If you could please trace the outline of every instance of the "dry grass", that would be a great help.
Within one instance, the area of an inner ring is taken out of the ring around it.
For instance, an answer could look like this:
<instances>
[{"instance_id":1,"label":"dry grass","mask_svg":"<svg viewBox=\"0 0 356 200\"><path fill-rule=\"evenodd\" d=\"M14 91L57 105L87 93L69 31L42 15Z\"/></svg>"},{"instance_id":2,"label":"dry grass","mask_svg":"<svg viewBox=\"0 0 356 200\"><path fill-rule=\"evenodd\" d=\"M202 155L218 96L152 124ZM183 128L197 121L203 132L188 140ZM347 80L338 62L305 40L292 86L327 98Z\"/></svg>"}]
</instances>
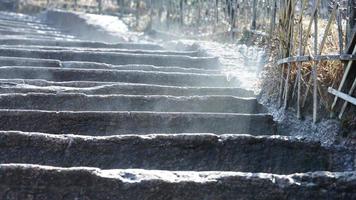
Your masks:
<instances>
[{"instance_id":1,"label":"dry grass","mask_svg":"<svg viewBox=\"0 0 356 200\"><path fill-rule=\"evenodd\" d=\"M333 96L328 94L327 89L330 86L335 88L338 86L343 74L343 62L336 60L331 60L329 61L322 61L318 63L317 71L318 83L318 98L320 102L320 108L326 113L325 111L330 111L330 107ZM270 55L274 68L270 66L267 66L267 73L265 82L262 86L265 91L274 97L279 93L280 87L281 67L276 67L276 61L278 60L279 50L278 46L282 42L283 38L277 36L272 40L274 41L270 47ZM311 81L309 81L313 64L313 62L304 62L301 69L302 73L302 95L307 95L306 107L303 109L307 112L311 111L311 101L312 99L311 90L306 94L307 87L312 88ZM326 55L339 54L339 43L337 26L335 20L334 21L327 36L327 38L321 55ZM295 16L293 32L294 38L292 42L291 56L298 56L299 44L298 22L299 16ZM295 84L298 70L297 64L291 64L291 78L289 83L290 93L296 92ZM306 43L305 51L305 55L313 56L314 54L313 48L314 44L314 31L312 26L311 32ZM318 19L318 48L320 45L321 41L324 36L324 32L328 22L326 19ZM302 21L303 27L303 37L305 38L307 32L306 30L310 22L310 17L306 16ZM292 104L292 105L296 103L296 98L294 98ZM286 77L286 72L284 72L284 77ZM277 33L273 35L278 35L278 31ZM274 81L267 80L269 79Z\"/></svg>"}]
</instances>

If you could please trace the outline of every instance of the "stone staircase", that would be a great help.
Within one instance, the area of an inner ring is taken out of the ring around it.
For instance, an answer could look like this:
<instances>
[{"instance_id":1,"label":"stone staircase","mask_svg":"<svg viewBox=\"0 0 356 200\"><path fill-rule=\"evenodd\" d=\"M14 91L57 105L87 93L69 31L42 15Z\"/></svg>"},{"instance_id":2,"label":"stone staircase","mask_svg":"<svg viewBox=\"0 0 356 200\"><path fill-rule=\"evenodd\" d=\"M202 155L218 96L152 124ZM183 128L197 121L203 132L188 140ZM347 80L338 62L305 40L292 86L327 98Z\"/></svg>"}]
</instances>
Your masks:
<instances>
[{"instance_id":1,"label":"stone staircase","mask_svg":"<svg viewBox=\"0 0 356 200\"><path fill-rule=\"evenodd\" d=\"M253 92L239 88L239 80L228 81L221 72L217 58L204 56L199 51L170 51L156 44L136 43L108 43L84 41L33 17L1 12L0 19L0 200L44 200L141 199L169 200L198 199L213 200L226 199L356 199L356 175L353 164L355 160L354 152L338 147L325 147L317 143L298 138L278 135L275 123L264 107L258 103Z\"/></svg>"}]
</instances>

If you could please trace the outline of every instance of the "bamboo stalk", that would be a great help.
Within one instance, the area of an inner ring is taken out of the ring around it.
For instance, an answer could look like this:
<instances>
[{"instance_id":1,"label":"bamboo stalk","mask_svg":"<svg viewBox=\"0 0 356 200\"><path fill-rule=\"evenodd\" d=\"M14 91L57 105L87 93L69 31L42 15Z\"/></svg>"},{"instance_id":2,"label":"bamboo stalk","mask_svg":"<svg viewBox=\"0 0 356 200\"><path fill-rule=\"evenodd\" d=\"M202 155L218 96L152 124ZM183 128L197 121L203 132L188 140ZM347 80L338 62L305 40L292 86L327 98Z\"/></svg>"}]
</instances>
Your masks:
<instances>
[{"instance_id":1,"label":"bamboo stalk","mask_svg":"<svg viewBox=\"0 0 356 200\"><path fill-rule=\"evenodd\" d=\"M289 82L291 70L291 63L288 63L287 72L287 76L285 82L285 87L284 85L285 90L284 95L284 109L287 109L288 108L288 104L289 88Z\"/></svg>"},{"instance_id":2,"label":"bamboo stalk","mask_svg":"<svg viewBox=\"0 0 356 200\"><path fill-rule=\"evenodd\" d=\"M297 63L298 70L297 75L297 81L296 81L298 85L297 92L297 118L300 119L301 119L301 107L300 103L301 99L301 78L302 74L301 73L302 63L300 62ZM304 7L306 3L307 2L303 1L301 3L301 15L299 21L299 56L302 56L303 54L303 48L302 44L303 40L303 26L302 22L303 18L303 13Z\"/></svg>"},{"instance_id":3,"label":"bamboo stalk","mask_svg":"<svg viewBox=\"0 0 356 200\"><path fill-rule=\"evenodd\" d=\"M347 107L348 103L348 101L345 101L342 107L339 115L339 119L341 119ZM352 86L348 93L349 96L350 94L350 97L353 93L356 87L356 77L353 82Z\"/></svg>"},{"instance_id":4,"label":"bamboo stalk","mask_svg":"<svg viewBox=\"0 0 356 200\"><path fill-rule=\"evenodd\" d=\"M339 5L340 4L336 3L335 4L332 11L331 15L329 19L326 27L325 30L322 41L319 48L319 55L323 54L322 53L323 48L324 48L327 37L328 34L332 23L336 16L337 8L338 10Z\"/></svg>"},{"instance_id":5,"label":"bamboo stalk","mask_svg":"<svg viewBox=\"0 0 356 200\"><path fill-rule=\"evenodd\" d=\"M293 51L293 42L294 30L294 12L295 2L294 0L290 0L292 6L290 15L289 26L290 37L289 41L290 45L289 50L289 56L291 56L291 54ZM285 87L284 104L284 109L286 109L288 108L289 90L289 82L291 70L291 63L288 63L287 73L287 77L285 83Z\"/></svg>"},{"instance_id":6,"label":"bamboo stalk","mask_svg":"<svg viewBox=\"0 0 356 200\"><path fill-rule=\"evenodd\" d=\"M318 7L320 4L320 0L316 0L316 3L313 11L311 16L312 16L310 20L306 34L304 39L303 46L303 54L305 51L305 49L307 45L306 44L308 40L308 37L311 31L311 29L314 19L314 17L318 9Z\"/></svg>"},{"instance_id":7,"label":"bamboo stalk","mask_svg":"<svg viewBox=\"0 0 356 200\"><path fill-rule=\"evenodd\" d=\"M313 75L313 123L316 123L317 121L317 108L318 104L317 93L317 70L318 62L315 61L314 64L313 69L312 67L313 72L312 77ZM314 55L316 56L318 53L318 10L317 8L314 16ZM317 5L315 6L317 7Z\"/></svg>"},{"instance_id":8,"label":"bamboo stalk","mask_svg":"<svg viewBox=\"0 0 356 200\"><path fill-rule=\"evenodd\" d=\"M351 69L351 67L353 63L353 61L352 60L348 61L348 62L344 72L342 79L338 88L339 93L342 89L344 85L348 75ZM333 112L335 107L337 103L338 98L339 97L335 96L333 103L331 107L331 111ZM356 48L354 47L352 54L356 54Z\"/></svg>"},{"instance_id":9,"label":"bamboo stalk","mask_svg":"<svg viewBox=\"0 0 356 200\"><path fill-rule=\"evenodd\" d=\"M341 55L343 52L344 47L343 46L343 39L342 26L342 22L340 10L338 10L337 15L337 21L338 31L339 47L339 51Z\"/></svg>"},{"instance_id":10,"label":"bamboo stalk","mask_svg":"<svg viewBox=\"0 0 356 200\"><path fill-rule=\"evenodd\" d=\"M284 64L282 64L281 69L281 77L280 81L279 96L279 100L278 105L280 106L282 105L283 95L284 88L283 88L284 72Z\"/></svg>"},{"instance_id":11,"label":"bamboo stalk","mask_svg":"<svg viewBox=\"0 0 356 200\"><path fill-rule=\"evenodd\" d=\"M356 98L348 95L332 88L330 86L328 89L328 92L338 97L339 98L340 98L353 104L354 105L356 105Z\"/></svg>"}]
</instances>

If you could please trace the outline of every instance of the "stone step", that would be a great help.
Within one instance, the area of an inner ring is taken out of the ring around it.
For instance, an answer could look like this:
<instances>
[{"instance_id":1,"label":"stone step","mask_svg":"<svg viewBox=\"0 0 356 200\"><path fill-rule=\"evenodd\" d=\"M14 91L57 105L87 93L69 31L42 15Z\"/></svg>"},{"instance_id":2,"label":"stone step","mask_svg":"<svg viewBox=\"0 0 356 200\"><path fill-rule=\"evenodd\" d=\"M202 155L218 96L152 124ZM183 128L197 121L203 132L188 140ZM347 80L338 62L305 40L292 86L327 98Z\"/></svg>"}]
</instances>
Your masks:
<instances>
[{"instance_id":1,"label":"stone step","mask_svg":"<svg viewBox=\"0 0 356 200\"><path fill-rule=\"evenodd\" d=\"M59 60L49 59L42 59L32 58L14 57L6 57L0 56L0 66L27 66L46 67L55 67L57 68L62 67L61 63Z\"/></svg>"},{"instance_id":2,"label":"stone step","mask_svg":"<svg viewBox=\"0 0 356 200\"><path fill-rule=\"evenodd\" d=\"M25 23L12 21L2 20L0 18L0 25L3 26L14 28L30 28L40 30L47 30L51 31L56 30L56 29L48 27L47 25L35 23L29 22L30 23Z\"/></svg>"},{"instance_id":3,"label":"stone step","mask_svg":"<svg viewBox=\"0 0 356 200\"><path fill-rule=\"evenodd\" d=\"M29 34L23 35L20 33L15 33L7 31L5 32L0 34L2 37L11 36L17 36L23 38L40 38L53 40L56 39L56 40L61 39L61 40L66 39L74 39L74 37L62 35L40 34Z\"/></svg>"},{"instance_id":4,"label":"stone step","mask_svg":"<svg viewBox=\"0 0 356 200\"><path fill-rule=\"evenodd\" d=\"M24 23L42 23L40 19L38 17L27 15L22 14L18 13L13 13L0 11L0 18L1 20L10 21L16 21Z\"/></svg>"},{"instance_id":5,"label":"stone step","mask_svg":"<svg viewBox=\"0 0 356 200\"><path fill-rule=\"evenodd\" d=\"M112 44L99 42L83 41L72 41L56 40L34 39L23 39L17 38L19 39L0 39L0 44L3 45L28 45L47 46L51 46L72 47L93 48L108 48L129 49L133 49L154 50L162 50L164 49L160 46L155 44L135 43L114 43Z\"/></svg>"},{"instance_id":6,"label":"stone step","mask_svg":"<svg viewBox=\"0 0 356 200\"><path fill-rule=\"evenodd\" d=\"M192 96L199 95L197 96L212 95L228 95L242 97L253 97L255 96L253 91L240 88L208 87L186 87L168 86L144 84L125 83L80 81L60 82L55 82L42 80L28 79L0 79L0 93L28 93L32 92L49 93L62 93L66 92L71 93L78 93L95 95L116 94L139 95L159 95L182 96Z\"/></svg>"},{"instance_id":7,"label":"stone step","mask_svg":"<svg viewBox=\"0 0 356 200\"><path fill-rule=\"evenodd\" d=\"M65 50L34 50L18 49L2 48L0 51L0 56L13 57L22 57L35 58L54 59L64 61L83 61L98 62L103 63L120 65L131 64L143 64L159 66L173 66L199 68L210 69L219 67L219 62L217 58L213 57L195 57L175 55L144 54L118 53L90 52L73 51Z\"/></svg>"},{"instance_id":8,"label":"stone step","mask_svg":"<svg viewBox=\"0 0 356 200\"><path fill-rule=\"evenodd\" d=\"M40 133L30 133L10 131L0 131L0 159L2 163L20 163L37 164L64 167L83 166L96 167L104 169L144 169L190 171L225 171L262 172L284 174L313 171L337 171L346 169L343 163L352 153L345 150L339 150L321 147L319 143L313 142L307 142L292 137L276 136L229 135L199 134L180 134L176 135L168 134L144 135L128 135L104 137L100 137L65 135L55 135Z\"/></svg>"},{"instance_id":9,"label":"stone step","mask_svg":"<svg viewBox=\"0 0 356 200\"><path fill-rule=\"evenodd\" d=\"M55 134L71 134L101 136L123 134L140 134L163 133L209 133L222 134L227 133L261 135L271 135L276 133L275 126L272 116L265 114L245 114L219 113L157 112L128 112L118 111L112 112L104 111L67 111L9 110L0 110L0 130L10 131L11 130L34 132L41 132Z\"/></svg>"},{"instance_id":10,"label":"stone step","mask_svg":"<svg viewBox=\"0 0 356 200\"><path fill-rule=\"evenodd\" d=\"M182 51L160 50L151 50L129 49L107 48L92 48L72 47L50 46L25 45L1 45L0 48L9 49L17 49L32 50L36 50L57 51L63 51L88 52L94 52L115 53L120 53L141 54L149 54L149 55L153 54L164 55L179 55L186 56L197 57L203 54L197 51Z\"/></svg>"},{"instance_id":11,"label":"stone step","mask_svg":"<svg viewBox=\"0 0 356 200\"><path fill-rule=\"evenodd\" d=\"M86 81L119 82L135 83L156 84L175 86L187 86L210 87L235 87L239 85L239 82L235 79L231 80L227 80L227 77L223 75L187 73L178 73L149 71L129 70L115 70L93 69L76 69L56 68L34 67L0 67L0 79L44 79L50 81Z\"/></svg>"},{"instance_id":12,"label":"stone step","mask_svg":"<svg viewBox=\"0 0 356 200\"><path fill-rule=\"evenodd\" d=\"M1 22L0 24L0 28L3 29L19 31L27 32L36 31L52 33L59 34L63 33L63 32L56 29L46 28L30 27L32 26L26 27L17 27L5 25L1 25Z\"/></svg>"},{"instance_id":13,"label":"stone step","mask_svg":"<svg viewBox=\"0 0 356 200\"><path fill-rule=\"evenodd\" d=\"M203 200L218 200L222 199L229 200L238 200L294 199L356 199L356 194L354 190L356 186L356 172L316 172L281 175L262 173L220 172L195 172L144 170L138 169L116 170L101 170L97 168L63 168L35 165L13 164L1 164L0 169L0 196L4 199L49 199L53 200L74 199L109 199L132 200L165 200L170 199Z\"/></svg>"},{"instance_id":14,"label":"stone step","mask_svg":"<svg viewBox=\"0 0 356 200\"><path fill-rule=\"evenodd\" d=\"M40 25L48 25L46 24L37 18L32 17L32 19L29 15L26 20L26 18L14 17L14 15L10 16L8 16L0 15L0 21L2 21L10 23L23 24ZM14 13L17 15L18 15L18 13Z\"/></svg>"},{"instance_id":15,"label":"stone step","mask_svg":"<svg viewBox=\"0 0 356 200\"><path fill-rule=\"evenodd\" d=\"M6 21L15 21L23 23L35 23L42 24L47 22L43 22L38 16L33 16L20 13L16 12L17 13L1 12L0 15L0 19Z\"/></svg>"},{"instance_id":16,"label":"stone step","mask_svg":"<svg viewBox=\"0 0 356 200\"><path fill-rule=\"evenodd\" d=\"M30 35L2 35L0 40L20 40L18 39L25 40L23 39L30 40L42 40L59 41L69 41L69 42L73 41L77 41L77 39L70 37L54 37L48 36Z\"/></svg>"},{"instance_id":17,"label":"stone step","mask_svg":"<svg viewBox=\"0 0 356 200\"><path fill-rule=\"evenodd\" d=\"M184 97L157 95L144 96L140 95L91 95L70 93L64 94L65 93L57 94L39 93L17 94L0 94L0 109L17 109L34 110L87 111L145 111L168 112L207 112L230 113L267 113L267 111L262 105L258 103L256 98L243 98L231 96L196 96Z\"/></svg>"},{"instance_id":18,"label":"stone step","mask_svg":"<svg viewBox=\"0 0 356 200\"><path fill-rule=\"evenodd\" d=\"M69 68L90 69L99 69L120 70L135 70L150 71L171 72L189 73L206 74L221 74L221 70L209 70L205 69L189 68L181 67L167 66L161 67L163 66L145 65L140 64L118 65L113 65L101 63L92 62L72 61L63 61L65 62L61 62L63 67L65 68Z\"/></svg>"},{"instance_id":19,"label":"stone step","mask_svg":"<svg viewBox=\"0 0 356 200\"><path fill-rule=\"evenodd\" d=\"M58 60L52 59L25 58L23 57L6 57L0 56L0 66L20 66L18 67L24 66L47 67L54 67L58 68L62 67L67 68L92 69L98 69L121 70L135 70L150 71L173 72L189 73L208 74L218 74L222 73L218 70L209 70L203 69L189 68L169 66L160 67L158 66L137 64L123 65L113 65L101 63L92 62L72 61L66 61L62 62Z\"/></svg>"},{"instance_id":20,"label":"stone step","mask_svg":"<svg viewBox=\"0 0 356 200\"><path fill-rule=\"evenodd\" d=\"M0 29L0 35L5 36L5 35L9 35L13 36L16 35L20 37L25 36L29 36L38 37L36 36L45 37L62 38L74 38L73 36L69 36L61 34L55 33L51 33L39 31L30 31L32 32L25 31L27 32L22 31L10 30L6 30Z\"/></svg>"}]
</instances>

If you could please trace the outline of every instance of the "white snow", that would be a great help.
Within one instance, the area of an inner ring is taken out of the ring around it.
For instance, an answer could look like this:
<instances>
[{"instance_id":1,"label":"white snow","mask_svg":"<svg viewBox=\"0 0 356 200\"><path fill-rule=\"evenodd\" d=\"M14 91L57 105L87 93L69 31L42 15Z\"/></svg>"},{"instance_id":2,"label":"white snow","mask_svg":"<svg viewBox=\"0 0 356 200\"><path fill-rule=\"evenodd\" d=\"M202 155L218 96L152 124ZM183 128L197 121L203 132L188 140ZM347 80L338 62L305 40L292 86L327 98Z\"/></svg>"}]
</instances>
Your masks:
<instances>
[{"instance_id":1,"label":"white snow","mask_svg":"<svg viewBox=\"0 0 356 200\"><path fill-rule=\"evenodd\" d=\"M92 25L97 26L109 32L114 33L121 33L123 34L128 32L129 31L128 28L118 17L105 15L89 14L81 14L80 16L87 21L88 24Z\"/></svg>"},{"instance_id":2,"label":"white snow","mask_svg":"<svg viewBox=\"0 0 356 200\"><path fill-rule=\"evenodd\" d=\"M186 46L198 46L202 50L207 52L210 56L214 56L218 57L222 65L223 74L225 74L228 80L237 79L242 83L236 86L246 89L258 91L259 89L260 74L266 62L266 54L264 49L254 46L247 46L243 44L220 43L211 41L187 40L182 39L180 40L172 41L171 44L179 46L181 45Z\"/></svg>"}]
</instances>

